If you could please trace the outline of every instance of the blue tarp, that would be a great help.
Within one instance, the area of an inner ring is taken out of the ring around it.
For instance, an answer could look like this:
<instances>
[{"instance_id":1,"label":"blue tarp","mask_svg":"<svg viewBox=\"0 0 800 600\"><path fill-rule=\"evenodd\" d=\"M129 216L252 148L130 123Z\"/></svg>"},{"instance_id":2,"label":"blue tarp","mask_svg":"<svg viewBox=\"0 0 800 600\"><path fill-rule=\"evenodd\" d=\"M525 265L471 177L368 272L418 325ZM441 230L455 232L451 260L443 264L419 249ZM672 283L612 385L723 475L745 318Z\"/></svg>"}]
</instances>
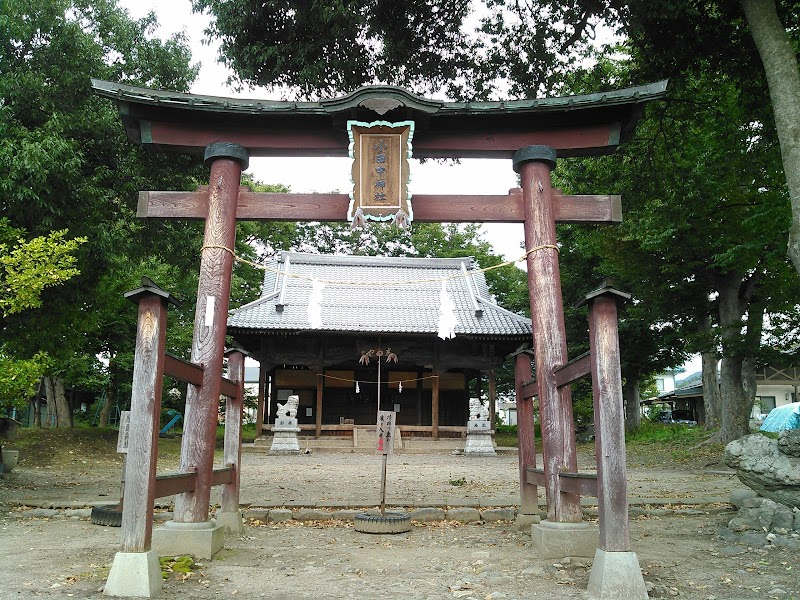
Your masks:
<instances>
[{"instance_id":1,"label":"blue tarp","mask_svg":"<svg viewBox=\"0 0 800 600\"><path fill-rule=\"evenodd\" d=\"M800 402L796 402L778 407L770 411L759 430L770 432L778 432L782 430L793 429L800 429Z\"/></svg>"}]
</instances>

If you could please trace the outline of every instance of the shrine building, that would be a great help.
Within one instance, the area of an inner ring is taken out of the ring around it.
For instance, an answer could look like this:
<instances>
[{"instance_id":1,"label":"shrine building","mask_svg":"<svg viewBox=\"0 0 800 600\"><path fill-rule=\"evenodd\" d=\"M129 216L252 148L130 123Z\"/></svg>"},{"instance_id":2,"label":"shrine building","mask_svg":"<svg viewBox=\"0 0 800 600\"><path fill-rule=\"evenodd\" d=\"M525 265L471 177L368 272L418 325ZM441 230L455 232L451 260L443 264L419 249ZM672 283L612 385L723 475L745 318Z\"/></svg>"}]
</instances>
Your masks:
<instances>
[{"instance_id":1,"label":"shrine building","mask_svg":"<svg viewBox=\"0 0 800 600\"><path fill-rule=\"evenodd\" d=\"M281 252L266 267L261 298L229 313L227 332L260 363L268 407L260 406L264 431L274 422L277 403L285 403L289 395L299 395L298 419L302 435L316 438L351 437L374 428L378 394L378 364L380 360L380 410L394 410L402 438L463 438L469 416L469 397L487 397L492 410L495 393L495 371L507 356L532 338L531 320L498 306L489 291L484 274L472 258L410 258L328 255ZM441 339L442 283L452 307L452 338ZM325 284L314 300L314 281Z\"/></svg>"}]
</instances>

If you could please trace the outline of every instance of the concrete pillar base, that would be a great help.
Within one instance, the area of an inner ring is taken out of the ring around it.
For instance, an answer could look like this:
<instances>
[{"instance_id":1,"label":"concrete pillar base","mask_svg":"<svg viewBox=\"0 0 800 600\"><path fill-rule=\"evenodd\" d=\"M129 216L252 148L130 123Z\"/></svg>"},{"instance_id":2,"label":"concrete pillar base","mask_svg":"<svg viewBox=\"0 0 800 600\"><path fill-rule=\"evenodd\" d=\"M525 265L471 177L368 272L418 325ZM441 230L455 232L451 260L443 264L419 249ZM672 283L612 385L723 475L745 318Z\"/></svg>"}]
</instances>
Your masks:
<instances>
[{"instance_id":1,"label":"concrete pillar base","mask_svg":"<svg viewBox=\"0 0 800 600\"><path fill-rule=\"evenodd\" d=\"M636 553L632 552L607 552L597 547L589 581L587 591L588 598L595 600L646 600L648 595Z\"/></svg>"},{"instance_id":2,"label":"concrete pillar base","mask_svg":"<svg viewBox=\"0 0 800 600\"><path fill-rule=\"evenodd\" d=\"M541 522L541 517L537 514L528 514L518 513L516 516L516 526L521 530L527 530L533 525L537 524Z\"/></svg>"},{"instance_id":3,"label":"concrete pillar base","mask_svg":"<svg viewBox=\"0 0 800 600\"><path fill-rule=\"evenodd\" d=\"M150 551L137 553L117 552L113 561L103 592L106 596L143 597L149 598L156 595L162 590L163 584L158 553L152 549Z\"/></svg>"},{"instance_id":4,"label":"concrete pillar base","mask_svg":"<svg viewBox=\"0 0 800 600\"><path fill-rule=\"evenodd\" d=\"M599 529L595 526L586 522L570 523L552 522L545 520L532 526L532 538L533 546L541 558L545 559L569 557L593 557L599 541Z\"/></svg>"},{"instance_id":5,"label":"concrete pillar base","mask_svg":"<svg viewBox=\"0 0 800 600\"><path fill-rule=\"evenodd\" d=\"M244 533L244 528L241 511L229 512L217 511L215 515L215 520L218 525L224 527L225 533L230 533L240 535Z\"/></svg>"},{"instance_id":6,"label":"concrete pillar base","mask_svg":"<svg viewBox=\"0 0 800 600\"><path fill-rule=\"evenodd\" d=\"M197 558L210 559L224 546L224 538L225 528L216 524L214 519L198 523L184 523L172 521L167 521L164 525L153 530L152 545L163 556L171 556L190 555Z\"/></svg>"}]
</instances>

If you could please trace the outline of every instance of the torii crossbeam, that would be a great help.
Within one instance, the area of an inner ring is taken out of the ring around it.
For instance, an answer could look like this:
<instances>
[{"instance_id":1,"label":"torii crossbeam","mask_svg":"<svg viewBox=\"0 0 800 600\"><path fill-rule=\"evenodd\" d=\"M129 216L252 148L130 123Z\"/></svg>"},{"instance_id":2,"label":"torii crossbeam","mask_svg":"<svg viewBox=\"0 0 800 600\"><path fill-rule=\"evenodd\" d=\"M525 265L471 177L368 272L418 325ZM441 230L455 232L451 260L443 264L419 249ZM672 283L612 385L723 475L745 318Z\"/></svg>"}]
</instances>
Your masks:
<instances>
[{"instance_id":1,"label":"torii crossbeam","mask_svg":"<svg viewBox=\"0 0 800 600\"><path fill-rule=\"evenodd\" d=\"M195 490L178 496L170 536L207 537L215 427L233 257L226 249L234 248L236 219L307 221L345 221L347 194L261 194L239 186L241 174L252 156L346 156L348 151L347 121L414 121L414 156L420 158L510 158L523 186L501 196L414 195L414 220L437 222L520 222L524 224L537 382L530 383L530 358L516 356L519 401L529 402L534 388L539 398L545 468L537 474L534 455L532 410L520 410L527 417L519 422L521 513L536 505L534 482L546 486L547 519L533 536L543 556L553 547L585 551L587 529L581 522L580 493L593 492L606 502L611 525L625 524L623 530L610 536L602 530L590 584L602 598L611 572L627 586L620 598L647 597L635 554L629 551L625 494L624 435L620 441L622 406L615 310L604 292L589 301L593 337L604 354L568 364L555 223L616 223L622 219L619 196L566 196L551 187L550 173L558 158L609 153L631 135L644 104L665 94L666 82L590 95L502 102L457 103L429 100L392 86L369 86L340 98L315 102L280 102L209 97L147 89L93 80L95 92L116 102L130 140L153 149L202 155L210 170L209 187L193 192L141 192L139 217L204 219L206 224L191 361L204 366L203 386L189 386L180 469L198 471ZM598 449L598 484L585 483L578 475L570 382L591 369L597 402L601 402L603 449L623 454L608 458Z\"/></svg>"}]
</instances>

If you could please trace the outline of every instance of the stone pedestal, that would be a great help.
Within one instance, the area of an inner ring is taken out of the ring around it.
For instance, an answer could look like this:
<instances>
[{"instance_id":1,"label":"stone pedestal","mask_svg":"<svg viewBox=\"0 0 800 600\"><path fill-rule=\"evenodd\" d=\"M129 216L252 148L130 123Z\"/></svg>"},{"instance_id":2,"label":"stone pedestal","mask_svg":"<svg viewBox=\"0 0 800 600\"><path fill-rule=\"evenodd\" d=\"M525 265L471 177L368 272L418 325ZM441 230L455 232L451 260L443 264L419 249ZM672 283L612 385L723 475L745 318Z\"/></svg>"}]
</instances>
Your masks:
<instances>
[{"instance_id":1,"label":"stone pedestal","mask_svg":"<svg viewBox=\"0 0 800 600\"><path fill-rule=\"evenodd\" d=\"M103 591L103 595L130 597L152 597L156 595L162 590L163 584L158 553L151 549L150 551L137 553L116 552L116 554Z\"/></svg>"},{"instance_id":2,"label":"stone pedestal","mask_svg":"<svg viewBox=\"0 0 800 600\"><path fill-rule=\"evenodd\" d=\"M229 512L220 511L216 511L215 518L216 523L224 528L225 533L231 533L237 535L244 533L244 526L241 511Z\"/></svg>"},{"instance_id":3,"label":"stone pedestal","mask_svg":"<svg viewBox=\"0 0 800 600\"><path fill-rule=\"evenodd\" d=\"M533 525L537 524L541 522L541 517L537 514L532 514L520 513L518 512L515 519L515 523L518 529L523 530L527 530Z\"/></svg>"},{"instance_id":4,"label":"stone pedestal","mask_svg":"<svg viewBox=\"0 0 800 600\"><path fill-rule=\"evenodd\" d=\"M224 546L224 538L225 528L217 524L215 520L211 519L205 522L195 523L184 523L172 521L167 521L163 526L153 529L152 542L153 548L157 550L160 555L167 556L191 555L197 558L210 559Z\"/></svg>"},{"instance_id":5,"label":"stone pedestal","mask_svg":"<svg viewBox=\"0 0 800 600\"><path fill-rule=\"evenodd\" d=\"M587 597L593 600L646 600L648 595L636 553L632 552L608 552L597 547L587 589Z\"/></svg>"},{"instance_id":6,"label":"stone pedestal","mask_svg":"<svg viewBox=\"0 0 800 600\"><path fill-rule=\"evenodd\" d=\"M279 417L272 427L273 438L269 454L300 454L300 448L297 435L300 431L297 418Z\"/></svg>"},{"instance_id":7,"label":"stone pedestal","mask_svg":"<svg viewBox=\"0 0 800 600\"><path fill-rule=\"evenodd\" d=\"M532 542L534 548L542 559L554 559L566 557L594 557L599 541L599 530L596 526L586 522L570 523L561 523L545 520L532 526Z\"/></svg>"},{"instance_id":8,"label":"stone pedestal","mask_svg":"<svg viewBox=\"0 0 800 600\"><path fill-rule=\"evenodd\" d=\"M469 420L467 426L465 454L471 455L492 456L496 455L492 437L494 432L488 420Z\"/></svg>"}]
</instances>

